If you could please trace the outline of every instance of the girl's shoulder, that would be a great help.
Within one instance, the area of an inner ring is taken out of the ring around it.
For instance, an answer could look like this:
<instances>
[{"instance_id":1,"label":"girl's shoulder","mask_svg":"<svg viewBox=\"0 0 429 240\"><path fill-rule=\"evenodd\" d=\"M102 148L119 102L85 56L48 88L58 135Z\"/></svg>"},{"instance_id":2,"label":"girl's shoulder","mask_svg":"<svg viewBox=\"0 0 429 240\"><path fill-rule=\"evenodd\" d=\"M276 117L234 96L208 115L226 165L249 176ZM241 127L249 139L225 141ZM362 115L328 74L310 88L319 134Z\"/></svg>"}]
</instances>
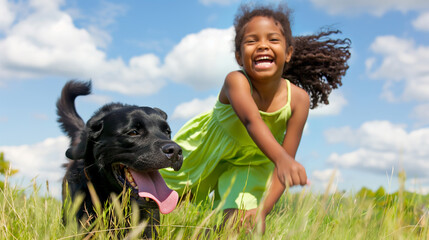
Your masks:
<instances>
[{"instance_id":1,"label":"girl's shoulder","mask_svg":"<svg viewBox=\"0 0 429 240\"><path fill-rule=\"evenodd\" d=\"M238 91L251 91L251 88L247 79L245 75L240 71L231 71L225 78L224 84L223 85L219 94L219 101L222 103L226 104L230 104L229 100L227 95L234 94Z\"/></svg>"},{"instance_id":2,"label":"girl's shoulder","mask_svg":"<svg viewBox=\"0 0 429 240\"><path fill-rule=\"evenodd\" d=\"M291 106L292 110L296 107L305 107L309 108L310 104L310 98L308 93L303 89L299 87L292 83L290 83L291 102Z\"/></svg>"},{"instance_id":3,"label":"girl's shoulder","mask_svg":"<svg viewBox=\"0 0 429 240\"><path fill-rule=\"evenodd\" d=\"M227 87L237 88L242 89L240 88L245 88L249 87L250 89L250 85L249 81L242 71L233 71L229 73L228 73L225 79L223 87Z\"/></svg>"},{"instance_id":4,"label":"girl's shoulder","mask_svg":"<svg viewBox=\"0 0 429 240\"><path fill-rule=\"evenodd\" d=\"M237 71L233 71L227 74L226 79L225 77L225 81L227 81L233 79L244 79L248 80L247 79L245 75L242 71L238 70Z\"/></svg>"}]
</instances>

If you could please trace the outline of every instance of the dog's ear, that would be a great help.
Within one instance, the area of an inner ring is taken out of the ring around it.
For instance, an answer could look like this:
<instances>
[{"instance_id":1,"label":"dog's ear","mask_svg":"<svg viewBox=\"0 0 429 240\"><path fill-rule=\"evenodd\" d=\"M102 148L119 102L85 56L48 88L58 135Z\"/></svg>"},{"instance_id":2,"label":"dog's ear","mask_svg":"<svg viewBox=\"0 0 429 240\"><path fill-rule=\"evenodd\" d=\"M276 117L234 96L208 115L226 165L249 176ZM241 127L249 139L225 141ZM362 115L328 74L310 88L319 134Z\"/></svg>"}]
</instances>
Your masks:
<instances>
[{"instance_id":1,"label":"dog's ear","mask_svg":"<svg viewBox=\"0 0 429 240\"><path fill-rule=\"evenodd\" d=\"M66 152L66 157L75 160L81 159L85 158L87 154L87 150L92 148L88 145L95 141L100 135L103 129L103 123L102 119L97 121L89 122L89 123L86 129L81 133L80 140L78 144L69 148Z\"/></svg>"},{"instance_id":2,"label":"dog's ear","mask_svg":"<svg viewBox=\"0 0 429 240\"><path fill-rule=\"evenodd\" d=\"M79 142L75 145L67 149L66 153L66 157L73 160L76 160L85 158L87 148L88 140L88 134L86 130L82 132L79 138Z\"/></svg>"},{"instance_id":3,"label":"dog's ear","mask_svg":"<svg viewBox=\"0 0 429 240\"><path fill-rule=\"evenodd\" d=\"M162 110L158 108L154 108L154 110L155 110L160 113L160 115L164 118L162 119L167 120L167 116L168 117L166 113Z\"/></svg>"},{"instance_id":4,"label":"dog's ear","mask_svg":"<svg viewBox=\"0 0 429 240\"><path fill-rule=\"evenodd\" d=\"M90 131L88 135L88 137L92 140L94 140L100 136L102 132L104 125L104 123L102 119L99 120L93 121L92 120L89 124Z\"/></svg>"}]
</instances>

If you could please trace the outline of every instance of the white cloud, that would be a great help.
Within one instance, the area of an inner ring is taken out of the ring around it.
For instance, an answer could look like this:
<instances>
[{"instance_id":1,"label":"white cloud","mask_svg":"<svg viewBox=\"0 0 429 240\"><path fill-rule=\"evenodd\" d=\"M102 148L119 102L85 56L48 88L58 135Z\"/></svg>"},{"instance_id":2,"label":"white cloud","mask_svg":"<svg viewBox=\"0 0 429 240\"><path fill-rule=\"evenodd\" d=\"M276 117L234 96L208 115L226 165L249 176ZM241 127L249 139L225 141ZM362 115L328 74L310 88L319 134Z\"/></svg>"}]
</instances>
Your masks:
<instances>
[{"instance_id":1,"label":"white cloud","mask_svg":"<svg viewBox=\"0 0 429 240\"><path fill-rule=\"evenodd\" d=\"M20 170L17 174L12 177L15 179L25 179L27 181L36 177L39 183L44 183L48 179L53 196L60 196L60 189L61 181L65 171L65 170L60 166L66 162L65 152L69 144L69 140L66 136L61 136L56 138L49 138L43 141L31 145L9 146L0 146L0 152L3 152L6 160L10 162L13 169Z\"/></svg>"},{"instance_id":2,"label":"white cloud","mask_svg":"<svg viewBox=\"0 0 429 240\"><path fill-rule=\"evenodd\" d=\"M424 195L429 194L429 186L427 186L427 181L428 183L429 178L423 179L418 179L412 178L410 182L411 182L406 188L408 191L415 192L419 194L423 194Z\"/></svg>"},{"instance_id":3,"label":"white cloud","mask_svg":"<svg viewBox=\"0 0 429 240\"><path fill-rule=\"evenodd\" d=\"M193 99L192 101L184 103L179 104L175 109L172 116L173 119L188 119L193 117L201 113L209 110L212 109L215 103L217 98L215 96L211 96L207 98L202 100L198 99Z\"/></svg>"},{"instance_id":4,"label":"white cloud","mask_svg":"<svg viewBox=\"0 0 429 240\"><path fill-rule=\"evenodd\" d=\"M33 7L43 12L49 12L53 10L55 10L61 5L64 3L64 0L29 0L29 4Z\"/></svg>"},{"instance_id":5,"label":"white cloud","mask_svg":"<svg viewBox=\"0 0 429 240\"><path fill-rule=\"evenodd\" d=\"M403 146L403 142L407 137L407 133L404 125L395 125L387 121L372 121L363 123L358 130L352 130L351 128L347 127L336 128L325 131L325 137L329 143L336 143L343 142L347 143L351 146L362 146L367 148L371 148L377 150L384 150L399 149Z\"/></svg>"},{"instance_id":6,"label":"white cloud","mask_svg":"<svg viewBox=\"0 0 429 240\"><path fill-rule=\"evenodd\" d=\"M92 37L93 40L95 44L101 48L106 48L111 41L112 39L110 35L105 31L97 27L93 26L89 26L87 30Z\"/></svg>"},{"instance_id":7,"label":"white cloud","mask_svg":"<svg viewBox=\"0 0 429 240\"><path fill-rule=\"evenodd\" d=\"M0 0L0 32L7 30L13 22L15 18L15 16L14 12L12 12L11 8L11 4L6 0Z\"/></svg>"},{"instance_id":8,"label":"white cloud","mask_svg":"<svg viewBox=\"0 0 429 240\"><path fill-rule=\"evenodd\" d=\"M388 171L393 168L397 168L399 163L399 151L377 151L370 149L361 148L352 152L340 155L336 153L331 154L328 161L330 163L335 164L338 166L349 168L357 168L384 173Z\"/></svg>"},{"instance_id":9,"label":"white cloud","mask_svg":"<svg viewBox=\"0 0 429 240\"><path fill-rule=\"evenodd\" d=\"M54 4L56 2L32 2L29 14L12 26L5 37L0 40L0 76L4 79L49 76L60 76L70 78L76 78L93 79L94 85L99 88L129 94L150 94L157 91L166 84L162 78L158 58L152 55L134 56L127 65L122 59L107 59L106 54L99 49L100 40L95 38L86 30L75 26L71 17L66 13L59 10L59 6Z\"/></svg>"},{"instance_id":10,"label":"white cloud","mask_svg":"<svg viewBox=\"0 0 429 240\"><path fill-rule=\"evenodd\" d=\"M105 29L110 26L115 24L117 17L125 14L127 10L125 6L118 4L105 1L98 2L97 10L94 14L85 15L81 14L79 9L65 10L74 17L83 19L85 27L90 33L97 45L104 48L110 43L112 39L109 33Z\"/></svg>"},{"instance_id":11,"label":"white cloud","mask_svg":"<svg viewBox=\"0 0 429 240\"><path fill-rule=\"evenodd\" d=\"M95 14L95 16L89 16L90 20L91 21L93 25L98 26L102 28L106 27L115 23L118 16L126 14L128 8L123 5L111 2L104 1L100 1L99 3L98 10Z\"/></svg>"},{"instance_id":12,"label":"white cloud","mask_svg":"<svg viewBox=\"0 0 429 240\"><path fill-rule=\"evenodd\" d=\"M426 0L410 0L406 1L400 0L380 0L376 1L372 0L362 0L358 1L352 0L310 0L317 7L324 9L331 14L354 15L365 13L369 13L378 16L380 16L389 11L395 10L397 11L406 12L412 10L421 10L425 8L429 8L429 2Z\"/></svg>"},{"instance_id":13,"label":"white cloud","mask_svg":"<svg viewBox=\"0 0 429 240\"><path fill-rule=\"evenodd\" d=\"M191 34L182 39L180 43L166 56L164 69L166 73L171 77L173 81L190 85L198 89L206 89L212 87L218 87L222 84L224 79L228 72L238 69L238 65L235 61L233 50L233 42L234 30L232 27L228 29L205 29L196 34Z\"/></svg>"},{"instance_id":14,"label":"white cloud","mask_svg":"<svg viewBox=\"0 0 429 240\"><path fill-rule=\"evenodd\" d=\"M311 116L321 116L338 115L341 111L347 104L347 101L344 96L340 91L333 91L329 97L329 104L327 105L321 105L317 107L317 108L310 111Z\"/></svg>"},{"instance_id":15,"label":"white cloud","mask_svg":"<svg viewBox=\"0 0 429 240\"><path fill-rule=\"evenodd\" d=\"M422 104L418 105L412 110L411 117L417 121L416 125L419 126L425 125L429 125L429 103L425 103L427 104Z\"/></svg>"},{"instance_id":16,"label":"white cloud","mask_svg":"<svg viewBox=\"0 0 429 240\"><path fill-rule=\"evenodd\" d=\"M372 78L378 79L382 79L386 81L383 88L382 97L390 101L406 100L429 101L429 74L428 70L429 62L429 46L416 46L413 40L403 39L393 36L379 36L371 45L371 50L382 57L381 63L377 64L375 58L371 58L367 60L367 70Z\"/></svg>"},{"instance_id":17,"label":"white cloud","mask_svg":"<svg viewBox=\"0 0 429 240\"><path fill-rule=\"evenodd\" d=\"M8 29L7 33L0 41L0 85L5 81L20 78L31 78L49 76L58 76L69 78L92 79L96 88L118 92L125 94L140 94L147 95L155 93L165 86L167 79L190 85L199 89L219 86L228 72L237 68L235 62L232 48L233 28L225 29L207 29L195 34L188 35L167 55L163 64L160 58L153 54L137 55L126 62L121 58L109 59L101 49L110 41L110 36L105 32L90 25L87 29L76 27L70 14L59 9L61 1L43 1L39 0L23 5L27 9L15 8L27 14L20 14L20 18L12 24L10 20L0 19ZM16 14L10 10L5 8L9 15ZM0 2L0 6L5 6L5 2ZM111 20L104 24L111 24Z\"/></svg>"},{"instance_id":18,"label":"white cloud","mask_svg":"<svg viewBox=\"0 0 429 240\"><path fill-rule=\"evenodd\" d=\"M95 104L103 105L112 102L112 98L110 96L100 95L96 95L93 94L86 96L83 101L88 102L97 103Z\"/></svg>"},{"instance_id":19,"label":"white cloud","mask_svg":"<svg viewBox=\"0 0 429 240\"><path fill-rule=\"evenodd\" d=\"M316 187L317 188L321 188L325 191L327 191L330 193L332 193L336 191L341 177L341 174L339 170L335 169L326 169L324 170L316 170L312 172L311 179L311 185Z\"/></svg>"},{"instance_id":20,"label":"white cloud","mask_svg":"<svg viewBox=\"0 0 429 240\"><path fill-rule=\"evenodd\" d=\"M421 31L429 31L429 12L424 12L426 13L423 13L416 19L412 22L414 28Z\"/></svg>"},{"instance_id":21,"label":"white cloud","mask_svg":"<svg viewBox=\"0 0 429 240\"><path fill-rule=\"evenodd\" d=\"M350 127L346 126L345 127L341 127L337 128L329 129L324 132L325 139L326 139L328 143L340 143L344 142L350 145L355 145L356 141L356 139L355 138L347 137L348 136L353 136L354 132Z\"/></svg>"},{"instance_id":22,"label":"white cloud","mask_svg":"<svg viewBox=\"0 0 429 240\"><path fill-rule=\"evenodd\" d=\"M328 162L338 167L353 168L357 168L385 174L393 168L398 169L404 169L410 177L429 177L429 161L429 147L429 128L423 128L407 132L405 126L393 124L387 121L372 121L362 124L360 128L354 130L348 127L327 130L324 135L330 143L346 143L357 149L347 153L340 154L335 152L329 156Z\"/></svg>"}]
</instances>

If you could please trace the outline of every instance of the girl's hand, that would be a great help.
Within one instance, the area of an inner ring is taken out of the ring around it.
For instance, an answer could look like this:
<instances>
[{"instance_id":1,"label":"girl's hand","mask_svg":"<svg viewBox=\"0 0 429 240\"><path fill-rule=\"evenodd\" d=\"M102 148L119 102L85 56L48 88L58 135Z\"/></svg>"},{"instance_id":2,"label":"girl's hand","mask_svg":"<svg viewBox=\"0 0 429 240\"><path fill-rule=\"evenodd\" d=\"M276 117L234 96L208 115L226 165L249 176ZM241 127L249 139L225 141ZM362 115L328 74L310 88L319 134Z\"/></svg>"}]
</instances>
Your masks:
<instances>
[{"instance_id":1,"label":"girl's hand","mask_svg":"<svg viewBox=\"0 0 429 240\"><path fill-rule=\"evenodd\" d=\"M299 163L290 157L281 160L276 162L276 168L278 177L281 183L285 186L289 186L289 187L297 185L301 185L302 186L307 184L308 182L307 175L304 167Z\"/></svg>"},{"instance_id":2,"label":"girl's hand","mask_svg":"<svg viewBox=\"0 0 429 240\"><path fill-rule=\"evenodd\" d=\"M307 178L306 173L304 167L289 156L288 158L284 158L280 160L279 164L277 164L273 172L270 185L266 196L262 203L260 214L261 221L263 224L263 229L265 229L265 217L270 213L274 206L285 190L285 186L301 185L310 184L309 180ZM253 213L249 213L250 215Z\"/></svg>"},{"instance_id":3,"label":"girl's hand","mask_svg":"<svg viewBox=\"0 0 429 240\"><path fill-rule=\"evenodd\" d=\"M264 234L265 230L266 220L266 216L267 215L258 213L258 209L256 207L255 209L247 210L241 220L242 225L246 228L248 232L252 231L256 229L258 233L263 234Z\"/></svg>"}]
</instances>

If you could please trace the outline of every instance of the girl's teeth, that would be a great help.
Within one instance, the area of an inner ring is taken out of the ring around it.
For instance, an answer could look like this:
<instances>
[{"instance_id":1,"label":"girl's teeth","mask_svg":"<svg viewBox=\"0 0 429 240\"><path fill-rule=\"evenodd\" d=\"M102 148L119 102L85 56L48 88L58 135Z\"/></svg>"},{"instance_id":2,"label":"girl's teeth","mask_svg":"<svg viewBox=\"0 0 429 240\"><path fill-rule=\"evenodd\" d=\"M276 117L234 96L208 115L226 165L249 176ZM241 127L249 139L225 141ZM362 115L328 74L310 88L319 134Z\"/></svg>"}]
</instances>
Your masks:
<instances>
[{"instance_id":1,"label":"girl's teeth","mask_svg":"<svg viewBox=\"0 0 429 240\"><path fill-rule=\"evenodd\" d=\"M271 58L267 56L262 56L264 57L260 57L256 59L256 61L263 60L268 60Z\"/></svg>"}]
</instances>

